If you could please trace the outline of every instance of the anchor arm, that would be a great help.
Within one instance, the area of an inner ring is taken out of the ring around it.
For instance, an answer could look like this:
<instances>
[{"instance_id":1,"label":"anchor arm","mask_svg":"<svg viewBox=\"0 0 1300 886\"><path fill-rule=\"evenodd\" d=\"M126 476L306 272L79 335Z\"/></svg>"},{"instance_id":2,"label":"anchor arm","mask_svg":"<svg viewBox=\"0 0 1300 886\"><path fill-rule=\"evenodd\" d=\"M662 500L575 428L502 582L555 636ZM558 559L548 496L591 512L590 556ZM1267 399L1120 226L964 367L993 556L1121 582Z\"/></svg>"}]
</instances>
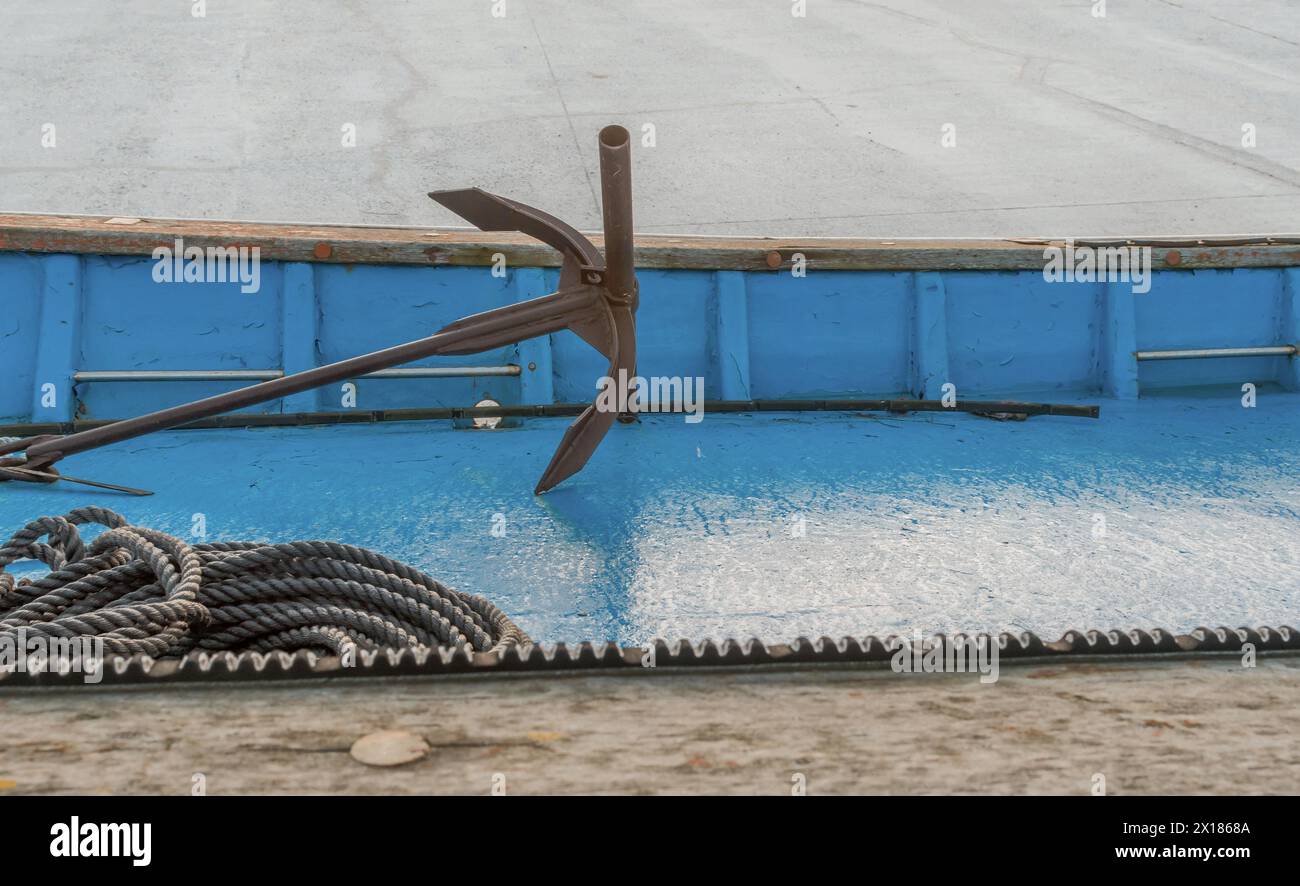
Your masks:
<instances>
[{"instance_id":1,"label":"anchor arm","mask_svg":"<svg viewBox=\"0 0 1300 886\"><path fill-rule=\"evenodd\" d=\"M635 314L640 300L634 265L630 138L626 129L613 124L602 129L599 135L605 254L605 266L595 275L599 254L589 240L568 225L544 213L476 189L433 192L429 196L486 231L520 230L560 250L565 256L561 283L579 278L586 283L601 283L599 309L589 318L576 317L568 327L609 359L609 378L619 385L636 375L636 343ZM601 410L593 403L570 425L534 491L540 495L582 469L617 418L616 411ZM624 395L616 402L627 402Z\"/></svg>"},{"instance_id":2,"label":"anchor arm","mask_svg":"<svg viewBox=\"0 0 1300 886\"><path fill-rule=\"evenodd\" d=\"M603 264L600 253L588 239L570 225L551 215L533 207L475 188L434 191L429 193L429 197L484 231L518 231L543 242L575 261L580 268L593 272L596 276L584 277L584 283L601 283Z\"/></svg>"}]
</instances>

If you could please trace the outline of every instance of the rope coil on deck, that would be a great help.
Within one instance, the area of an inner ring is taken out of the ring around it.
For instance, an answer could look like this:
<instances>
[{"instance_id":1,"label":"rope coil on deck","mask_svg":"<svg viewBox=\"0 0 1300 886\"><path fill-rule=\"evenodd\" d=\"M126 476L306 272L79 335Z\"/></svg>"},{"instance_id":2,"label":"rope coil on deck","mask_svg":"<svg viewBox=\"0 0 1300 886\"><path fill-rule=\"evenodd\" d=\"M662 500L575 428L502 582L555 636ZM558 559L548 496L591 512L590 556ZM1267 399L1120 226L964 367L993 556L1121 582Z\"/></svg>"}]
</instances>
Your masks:
<instances>
[{"instance_id":1,"label":"rope coil on deck","mask_svg":"<svg viewBox=\"0 0 1300 886\"><path fill-rule=\"evenodd\" d=\"M359 649L451 646L486 652L532 643L526 634L489 600L450 589L418 570L368 550L334 542L298 541L280 544L233 542L193 545L156 530L132 525L107 508L83 507L66 514L35 519L0 547L0 637L23 630L27 637L102 639L107 654L176 657L194 650L219 651L325 650L338 656ZM17 580L4 569L22 559L43 561L52 571L41 578ZM78 526L102 524L108 529L88 544L83 541Z\"/></svg>"}]
</instances>

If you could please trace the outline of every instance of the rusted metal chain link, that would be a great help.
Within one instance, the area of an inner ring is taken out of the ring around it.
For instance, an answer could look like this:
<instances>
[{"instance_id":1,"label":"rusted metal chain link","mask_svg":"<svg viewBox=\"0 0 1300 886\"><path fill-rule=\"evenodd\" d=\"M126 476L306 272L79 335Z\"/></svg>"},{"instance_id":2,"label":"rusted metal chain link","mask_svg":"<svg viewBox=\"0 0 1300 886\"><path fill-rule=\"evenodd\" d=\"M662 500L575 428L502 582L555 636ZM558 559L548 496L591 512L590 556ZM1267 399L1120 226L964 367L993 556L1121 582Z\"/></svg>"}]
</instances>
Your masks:
<instances>
[{"instance_id":1,"label":"rusted metal chain link","mask_svg":"<svg viewBox=\"0 0 1300 886\"><path fill-rule=\"evenodd\" d=\"M325 541L301 541L278 544L235 542L192 545L165 533L128 524L122 516L105 509L85 506L61 517L43 517L29 523L0 548L0 636L22 630L27 637L67 638L90 636L101 639L108 654L176 657L193 650L222 651L323 650L340 655L355 649L449 646L496 652L532 641L501 610L482 597L456 592L417 570L366 549ZM23 559L44 562L52 572L38 579L17 581L4 568ZM77 528L90 523L108 528L87 545Z\"/></svg>"}]
</instances>

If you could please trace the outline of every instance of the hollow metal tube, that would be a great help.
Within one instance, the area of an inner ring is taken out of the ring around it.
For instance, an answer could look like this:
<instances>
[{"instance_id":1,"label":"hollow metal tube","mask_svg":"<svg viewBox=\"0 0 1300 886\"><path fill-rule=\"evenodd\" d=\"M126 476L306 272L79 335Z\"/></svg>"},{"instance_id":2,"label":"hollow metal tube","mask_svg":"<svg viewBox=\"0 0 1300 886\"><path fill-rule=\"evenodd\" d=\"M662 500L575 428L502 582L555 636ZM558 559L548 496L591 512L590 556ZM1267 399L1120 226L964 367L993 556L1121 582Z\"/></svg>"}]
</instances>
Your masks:
<instances>
[{"instance_id":1,"label":"hollow metal tube","mask_svg":"<svg viewBox=\"0 0 1300 886\"><path fill-rule=\"evenodd\" d=\"M169 381L264 381L283 377L284 373L280 370L87 370L75 372L73 376L75 382L146 382Z\"/></svg>"},{"instance_id":2,"label":"hollow metal tube","mask_svg":"<svg viewBox=\"0 0 1300 886\"><path fill-rule=\"evenodd\" d=\"M366 374L361 378L380 379L458 378L481 377L501 377L518 376L522 372L518 365L508 364L499 366L428 367L405 367L382 370Z\"/></svg>"},{"instance_id":3,"label":"hollow metal tube","mask_svg":"<svg viewBox=\"0 0 1300 886\"><path fill-rule=\"evenodd\" d=\"M1137 351L1135 355L1138 361L1150 361L1184 359L1197 359L1276 356L1295 356L1298 348L1294 345L1267 346L1230 348L1213 348Z\"/></svg>"},{"instance_id":4,"label":"hollow metal tube","mask_svg":"<svg viewBox=\"0 0 1300 886\"><path fill-rule=\"evenodd\" d=\"M281 370L87 370L74 373L75 382L104 382L221 381L262 381L282 378L286 374ZM357 377L379 379L452 378L518 376L521 371L518 365L494 366L415 367L380 370Z\"/></svg>"},{"instance_id":5,"label":"hollow metal tube","mask_svg":"<svg viewBox=\"0 0 1300 886\"><path fill-rule=\"evenodd\" d=\"M630 139L628 131L621 126L611 125L603 128L599 135L602 201L605 240L606 286L614 296L623 299L633 299L635 295L634 255Z\"/></svg>"}]
</instances>

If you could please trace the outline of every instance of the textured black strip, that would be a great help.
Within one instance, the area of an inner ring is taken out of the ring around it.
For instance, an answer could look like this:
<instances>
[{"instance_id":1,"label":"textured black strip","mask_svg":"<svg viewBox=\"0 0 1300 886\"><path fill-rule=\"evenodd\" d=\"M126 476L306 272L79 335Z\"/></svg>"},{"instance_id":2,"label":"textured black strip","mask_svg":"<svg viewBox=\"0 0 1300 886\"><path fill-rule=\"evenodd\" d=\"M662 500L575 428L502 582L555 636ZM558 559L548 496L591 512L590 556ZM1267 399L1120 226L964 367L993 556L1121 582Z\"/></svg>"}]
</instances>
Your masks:
<instances>
[{"instance_id":1,"label":"textured black strip","mask_svg":"<svg viewBox=\"0 0 1300 886\"><path fill-rule=\"evenodd\" d=\"M767 645L758 640L654 641L651 667L650 647L622 647L608 643L511 646L501 653L468 652L462 649L389 650L359 654L353 666L345 667L339 658L317 656L303 650L295 653L193 653L179 659L154 661L144 656L108 658L100 685L247 682L323 678L354 678L452 674L600 670L649 673L665 668L696 668L806 664L887 664L906 638L888 637L795 639L792 643ZM1068 660L1087 656L1134 655L1157 660L1163 656L1243 653L1248 643L1259 653L1300 651L1300 633L1290 626L1271 628L1198 628L1182 636L1160 629L1116 631L1069 631L1058 640L1046 643L1032 633L996 635L1000 660ZM86 686L81 674L0 673L0 688L40 686ZM926 639L923 649L946 651L948 643L989 641L991 634L935 636Z\"/></svg>"}]
</instances>

